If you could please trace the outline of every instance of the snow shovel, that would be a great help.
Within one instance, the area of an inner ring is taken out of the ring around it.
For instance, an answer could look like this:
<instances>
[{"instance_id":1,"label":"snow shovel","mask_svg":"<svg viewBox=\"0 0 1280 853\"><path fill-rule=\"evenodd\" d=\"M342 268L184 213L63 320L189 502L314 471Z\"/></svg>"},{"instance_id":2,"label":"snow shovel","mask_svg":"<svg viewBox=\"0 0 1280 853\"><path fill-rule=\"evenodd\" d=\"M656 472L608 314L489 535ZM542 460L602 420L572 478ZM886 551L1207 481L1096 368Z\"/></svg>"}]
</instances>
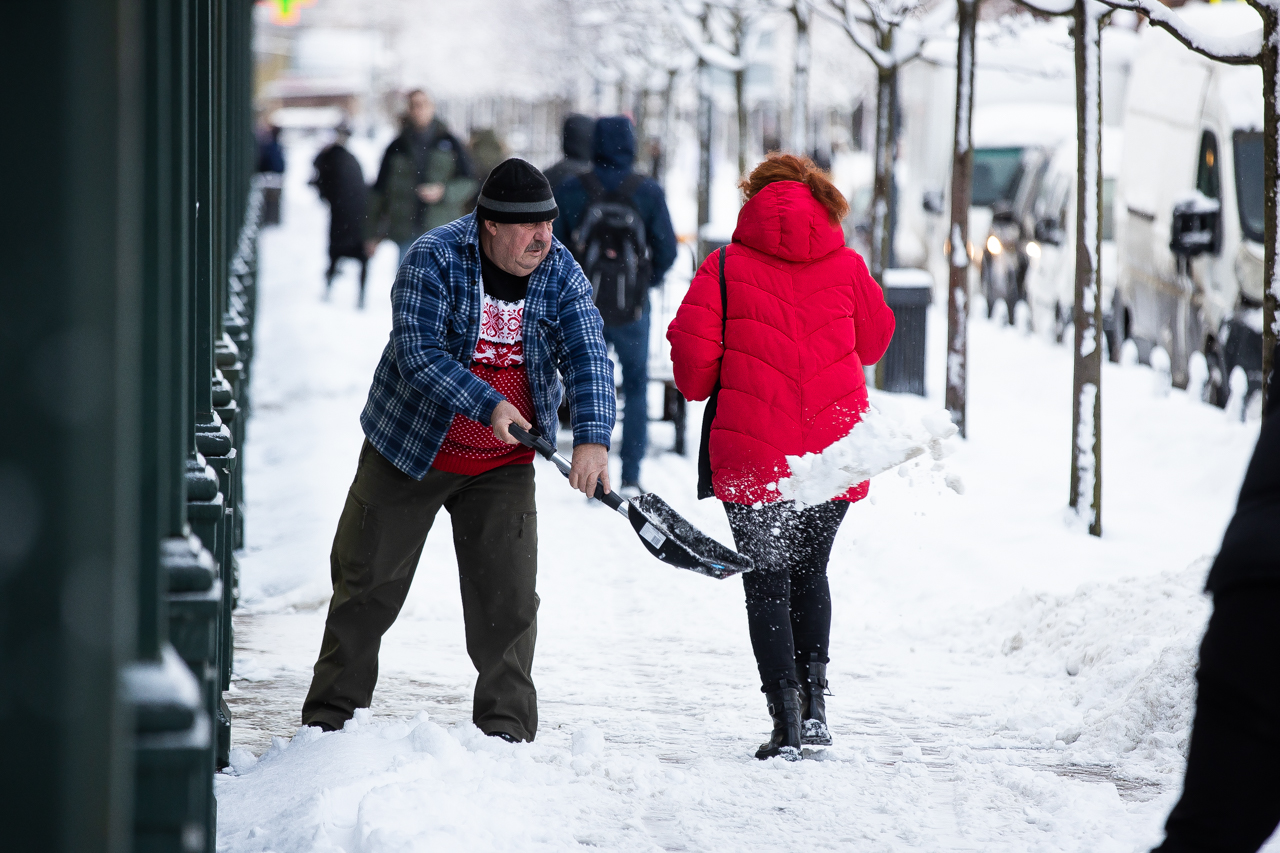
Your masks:
<instances>
[{"instance_id":1,"label":"snow shovel","mask_svg":"<svg viewBox=\"0 0 1280 853\"><path fill-rule=\"evenodd\" d=\"M751 559L737 553L704 534L677 513L655 494L643 494L628 502L616 492L605 494L601 485L597 484L594 498L627 518L649 552L663 562L715 578L723 579L754 568ZM512 423L509 427L511 435L549 460L568 478L572 464L535 429L527 431Z\"/></svg>"}]
</instances>

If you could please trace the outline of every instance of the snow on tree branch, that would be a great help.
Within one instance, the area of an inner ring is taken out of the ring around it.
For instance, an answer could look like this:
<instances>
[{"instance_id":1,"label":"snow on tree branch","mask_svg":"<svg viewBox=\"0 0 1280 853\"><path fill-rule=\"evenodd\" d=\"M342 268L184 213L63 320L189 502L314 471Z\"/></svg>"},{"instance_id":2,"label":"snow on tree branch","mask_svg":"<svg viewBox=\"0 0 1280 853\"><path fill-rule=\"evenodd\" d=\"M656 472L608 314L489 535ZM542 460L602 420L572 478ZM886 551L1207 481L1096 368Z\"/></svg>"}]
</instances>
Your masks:
<instances>
[{"instance_id":1,"label":"snow on tree branch","mask_svg":"<svg viewBox=\"0 0 1280 853\"><path fill-rule=\"evenodd\" d=\"M927 41L955 19L955 0L948 0L922 16L924 4L921 0L868 0L857 6L846 0L828 0L828 8L814 7L818 13L842 27L853 42L881 71L897 68L920 56ZM888 34L896 35L887 49L877 44Z\"/></svg>"},{"instance_id":2,"label":"snow on tree branch","mask_svg":"<svg viewBox=\"0 0 1280 853\"><path fill-rule=\"evenodd\" d=\"M1207 33L1192 26L1171 9L1156 0L1099 0L1112 8L1131 10L1146 16L1152 24L1165 30L1188 48L1209 58L1227 64L1245 65L1259 63L1262 57L1263 39L1262 28L1241 34L1225 35Z\"/></svg>"},{"instance_id":3,"label":"snow on tree branch","mask_svg":"<svg viewBox=\"0 0 1280 853\"><path fill-rule=\"evenodd\" d=\"M742 71L750 62L746 44L738 44L735 51L719 43L713 34L714 27L707 27L711 11L717 11L748 22L773 10L772 6L762 0L726 0L697 3L694 9L681 0L665 0L665 8L685 42L698 58L710 66L730 72Z\"/></svg>"},{"instance_id":4,"label":"snow on tree branch","mask_svg":"<svg viewBox=\"0 0 1280 853\"><path fill-rule=\"evenodd\" d=\"M1070 14L1075 6L1074 0L1036 0L1032 3L1028 0L1018 0L1019 5L1038 13L1053 16Z\"/></svg>"}]
</instances>

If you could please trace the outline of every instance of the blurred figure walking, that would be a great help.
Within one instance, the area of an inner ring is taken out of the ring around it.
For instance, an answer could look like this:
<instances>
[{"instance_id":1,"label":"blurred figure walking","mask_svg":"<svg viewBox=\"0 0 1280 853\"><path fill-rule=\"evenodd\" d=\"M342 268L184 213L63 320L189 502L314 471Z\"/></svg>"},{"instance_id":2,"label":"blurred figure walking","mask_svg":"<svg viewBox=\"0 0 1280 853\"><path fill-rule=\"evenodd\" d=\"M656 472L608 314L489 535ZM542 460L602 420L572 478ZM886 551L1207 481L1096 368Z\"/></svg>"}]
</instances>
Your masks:
<instances>
[{"instance_id":1,"label":"blurred figure walking","mask_svg":"<svg viewBox=\"0 0 1280 853\"><path fill-rule=\"evenodd\" d=\"M477 128L472 130L468 143L468 150L475 174L479 182L483 182L494 168L506 160L509 156L507 147L493 128ZM477 204L480 192L479 183L475 191L462 208L470 212Z\"/></svg>"},{"instance_id":2,"label":"blurred figure walking","mask_svg":"<svg viewBox=\"0 0 1280 853\"><path fill-rule=\"evenodd\" d=\"M283 147L280 141L281 129L275 125L263 124L257 132L257 157L256 170L262 182L263 194L262 220L264 225L279 225L281 218L281 200L285 167Z\"/></svg>"},{"instance_id":3,"label":"blurred figure walking","mask_svg":"<svg viewBox=\"0 0 1280 853\"><path fill-rule=\"evenodd\" d=\"M1200 648L1197 697L1182 796L1167 818L1166 839L1155 853L1255 853L1280 825L1280 552L1276 545L1280 522L1280 386L1272 373L1267 398L1268 404L1260 434L1239 495L1238 506L1207 579L1206 590L1212 594L1214 609Z\"/></svg>"},{"instance_id":4,"label":"blurred figure walking","mask_svg":"<svg viewBox=\"0 0 1280 853\"><path fill-rule=\"evenodd\" d=\"M840 222L849 209L846 200L810 159L773 153L740 184L745 197L731 245L707 256L668 330L676 384L688 400L711 399L705 412L699 466L699 496L722 500L739 551L753 559L756 569L743 575L750 636L774 729L770 740L757 750L756 758L799 758L801 745L830 745L825 706L832 601L826 571L835 536L850 503L866 496L868 483L857 484L830 502L802 508L781 499L775 483L790 472L785 457L821 451L850 432L869 405L863 367L882 358L894 330L894 317L860 255L845 246Z\"/></svg>"},{"instance_id":5,"label":"blurred figure walking","mask_svg":"<svg viewBox=\"0 0 1280 853\"><path fill-rule=\"evenodd\" d=\"M493 169L509 157L507 147L494 129L490 128L477 128L472 131L468 144L469 152L477 178L482 181L488 176ZM475 195L478 197L478 187Z\"/></svg>"},{"instance_id":6,"label":"blurred figure walking","mask_svg":"<svg viewBox=\"0 0 1280 853\"><path fill-rule=\"evenodd\" d=\"M328 203L330 208L329 251L330 264L325 277L325 299L329 297L340 259L349 258L360 262L358 307L364 308L368 259L362 237L368 188L365 183L362 169L353 154L345 147L352 133L345 120L335 128L336 140L321 151L314 160L314 174L310 183L315 186L321 199Z\"/></svg>"},{"instance_id":7,"label":"blurred figure walking","mask_svg":"<svg viewBox=\"0 0 1280 853\"><path fill-rule=\"evenodd\" d=\"M562 142L563 158L546 170L545 174L554 191L558 189L561 184L569 178L578 176L592 169L593 136L595 125L595 119L585 115L575 113L566 117L563 123Z\"/></svg>"},{"instance_id":8,"label":"blurred figure walking","mask_svg":"<svg viewBox=\"0 0 1280 853\"><path fill-rule=\"evenodd\" d=\"M415 240L425 232L453 221L464 214L464 206L478 187L468 152L462 144L435 115L435 104L425 91L419 89L408 93L402 133L386 148L375 183L370 190L366 220L366 255L371 258L382 240L389 239L398 244L400 261Z\"/></svg>"},{"instance_id":9,"label":"blurred figure walking","mask_svg":"<svg viewBox=\"0 0 1280 853\"><path fill-rule=\"evenodd\" d=\"M640 469L647 446L647 393L650 319L648 289L660 284L676 258L677 243L663 191L656 181L631 171L635 160L635 134L630 119L623 115L598 119L593 132L593 169L563 181L556 193L562 216L555 223L555 236L570 246L593 288L596 304L603 317L605 340L614 346L622 369L623 417L621 494L630 497L640 493Z\"/></svg>"}]
</instances>

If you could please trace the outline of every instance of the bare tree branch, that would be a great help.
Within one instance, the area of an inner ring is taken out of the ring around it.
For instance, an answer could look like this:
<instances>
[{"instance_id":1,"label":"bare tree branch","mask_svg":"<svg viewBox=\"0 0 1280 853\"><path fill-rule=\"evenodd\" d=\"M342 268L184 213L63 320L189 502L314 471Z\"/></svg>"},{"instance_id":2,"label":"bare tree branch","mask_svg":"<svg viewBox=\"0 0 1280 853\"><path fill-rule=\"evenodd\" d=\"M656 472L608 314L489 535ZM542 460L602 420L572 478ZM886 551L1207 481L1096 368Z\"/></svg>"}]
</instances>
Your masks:
<instances>
[{"instance_id":1,"label":"bare tree branch","mask_svg":"<svg viewBox=\"0 0 1280 853\"><path fill-rule=\"evenodd\" d=\"M1152 24L1163 29L1188 48L1208 58L1225 64L1240 65L1260 64L1262 60L1263 42L1262 28L1242 34L1227 36L1203 32L1190 25L1174 11L1155 0L1099 0L1111 8L1131 10L1146 16Z\"/></svg>"}]
</instances>

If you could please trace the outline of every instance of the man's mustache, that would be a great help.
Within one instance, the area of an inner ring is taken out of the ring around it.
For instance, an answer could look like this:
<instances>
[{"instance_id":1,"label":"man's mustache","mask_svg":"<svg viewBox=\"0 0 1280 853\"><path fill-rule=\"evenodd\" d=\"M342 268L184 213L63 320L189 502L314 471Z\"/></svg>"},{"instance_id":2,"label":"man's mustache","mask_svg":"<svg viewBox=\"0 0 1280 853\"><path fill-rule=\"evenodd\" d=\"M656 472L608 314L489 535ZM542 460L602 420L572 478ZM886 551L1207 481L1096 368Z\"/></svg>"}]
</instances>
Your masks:
<instances>
[{"instance_id":1,"label":"man's mustache","mask_svg":"<svg viewBox=\"0 0 1280 853\"><path fill-rule=\"evenodd\" d=\"M526 247L525 252L541 252L548 247L548 242L535 240Z\"/></svg>"}]
</instances>

